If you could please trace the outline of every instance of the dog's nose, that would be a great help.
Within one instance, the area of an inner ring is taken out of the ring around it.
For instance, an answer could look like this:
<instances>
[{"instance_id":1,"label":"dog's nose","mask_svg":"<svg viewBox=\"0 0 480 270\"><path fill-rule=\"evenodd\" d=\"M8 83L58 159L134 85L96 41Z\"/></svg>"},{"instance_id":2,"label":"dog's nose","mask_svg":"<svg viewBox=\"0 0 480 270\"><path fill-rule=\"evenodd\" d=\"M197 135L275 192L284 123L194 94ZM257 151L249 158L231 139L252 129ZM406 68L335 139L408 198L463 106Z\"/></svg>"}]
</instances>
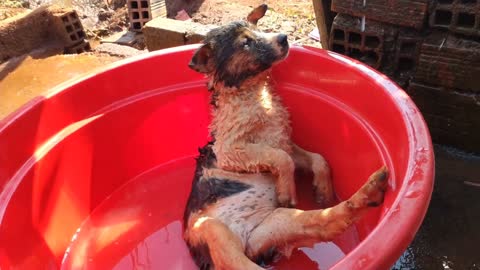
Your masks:
<instances>
[{"instance_id":1,"label":"dog's nose","mask_svg":"<svg viewBox=\"0 0 480 270\"><path fill-rule=\"evenodd\" d=\"M279 34L277 38L278 43L283 46L287 46L288 44L288 39L287 35L283 34Z\"/></svg>"}]
</instances>

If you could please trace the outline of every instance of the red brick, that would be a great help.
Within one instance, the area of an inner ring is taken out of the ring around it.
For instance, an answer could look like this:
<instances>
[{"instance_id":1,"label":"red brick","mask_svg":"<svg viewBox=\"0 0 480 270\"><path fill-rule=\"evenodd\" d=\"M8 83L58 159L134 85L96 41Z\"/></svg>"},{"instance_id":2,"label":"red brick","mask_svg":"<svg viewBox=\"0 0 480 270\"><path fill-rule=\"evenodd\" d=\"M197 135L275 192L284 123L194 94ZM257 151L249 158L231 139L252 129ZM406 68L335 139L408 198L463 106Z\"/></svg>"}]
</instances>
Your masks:
<instances>
[{"instance_id":1,"label":"red brick","mask_svg":"<svg viewBox=\"0 0 480 270\"><path fill-rule=\"evenodd\" d=\"M434 142L451 145L469 151L480 152L480 129L477 128L480 126L480 94L476 93L462 93L455 89L440 87L429 86L414 82L410 86L407 91L421 111L429 127Z\"/></svg>"},{"instance_id":2,"label":"red brick","mask_svg":"<svg viewBox=\"0 0 480 270\"><path fill-rule=\"evenodd\" d=\"M165 0L127 0L127 6L128 14L130 25L130 30L138 32L141 32L144 25L148 22L154 18L161 17L166 17L166 9Z\"/></svg>"},{"instance_id":3,"label":"red brick","mask_svg":"<svg viewBox=\"0 0 480 270\"><path fill-rule=\"evenodd\" d=\"M365 28L363 32L361 29L360 18L342 14L338 14L334 19L329 39L329 46L333 51L344 54L361 61L375 68L380 68L384 54L393 51L394 47L394 42L397 31L396 28L388 25L373 21L367 20L365 24Z\"/></svg>"},{"instance_id":4,"label":"red brick","mask_svg":"<svg viewBox=\"0 0 480 270\"><path fill-rule=\"evenodd\" d=\"M78 54L92 50L91 49L91 47L88 41L86 40L82 40L80 43L69 47L65 48L64 53L67 54Z\"/></svg>"},{"instance_id":5,"label":"red brick","mask_svg":"<svg viewBox=\"0 0 480 270\"><path fill-rule=\"evenodd\" d=\"M480 36L480 2L475 0L441 0L436 3L430 16L429 23L431 27L438 28L447 29L453 32L474 36Z\"/></svg>"},{"instance_id":6,"label":"red brick","mask_svg":"<svg viewBox=\"0 0 480 270\"><path fill-rule=\"evenodd\" d=\"M55 36L59 39L64 43L65 47L70 47L83 41L86 37L83 26L75 10L71 10L57 9L52 11L52 24Z\"/></svg>"},{"instance_id":7,"label":"red brick","mask_svg":"<svg viewBox=\"0 0 480 270\"><path fill-rule=\"evenodd\" d=\"M376 20L382 22L398 25L412 27L419 29L423 28L427 12L428 4L428 0L349 0L332 0L332 4L331 6L332 10L336 12L360 17L364 16L368 19Z\"/></svg>"},{"instance_id":8,"label":"red brick","mask_svg":"<svg viewBox=\"0 0 480 270\"><path fill-rule=\"evenodd\" d=\"M396 38L395 52L394 56L392 60L393 66L391 67L391 71L395 81L400 85L403 86L407 85L409 81L413 78L415 69L417 62L420 49L423 39L422 33L405 28L400 30L397 39Z\"/></svg>"},{"instance_id":9,"label":"red brick","mask_svg":"<svg viewBox=\"0 0 480 270\"><path fill-rule=\"evenodd\" d=\"M432 33L425 41L422 45L415 76L416 81L424 83L452 88L480 93L480 42L473 41L460 38L444 33Z\"/></svg>"}]
</instances>

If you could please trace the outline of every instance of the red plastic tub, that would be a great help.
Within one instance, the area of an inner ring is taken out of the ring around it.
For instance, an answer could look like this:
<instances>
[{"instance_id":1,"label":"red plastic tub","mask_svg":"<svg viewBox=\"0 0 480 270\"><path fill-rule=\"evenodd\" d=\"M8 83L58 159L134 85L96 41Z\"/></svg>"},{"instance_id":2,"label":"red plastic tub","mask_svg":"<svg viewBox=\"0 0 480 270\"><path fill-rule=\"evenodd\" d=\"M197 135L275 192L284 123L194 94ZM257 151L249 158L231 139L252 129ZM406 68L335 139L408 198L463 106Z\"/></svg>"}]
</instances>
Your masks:
<instances>
[{"instance_id":1,"label":"red plastic tub","mask_svg":"<svg viewBox=\"0 0 480 270\"><path fill-rule=\"evenodd\" d=\"M115 64L96 74L61 86L29 103L0 123L0 269L139 269L195 269L182 237L182 214L191 183L197 149L207 141L209 117L209 96L203 76L187 68L196 45L155 52ZM373 210L352 229L335 241L297 250L289 260L284 259L276 264L276 269L297 269L376 270L387 269L396 261L412 240L423 219L429 203L434 177L434 158L430 135L421 114L407 95L384 76L355 61L331 52L308 48L294 47L286 61L275 67L273 73L278 91L291 113L295 141L304 148L324 154L332 168L335 188L339 199L346 199L360 187L371 173L385 163L391 170L390 187L383 206ZM301 192L303 208L316 207L309 203L310 192Z\"/></svg>"}]
</instances>

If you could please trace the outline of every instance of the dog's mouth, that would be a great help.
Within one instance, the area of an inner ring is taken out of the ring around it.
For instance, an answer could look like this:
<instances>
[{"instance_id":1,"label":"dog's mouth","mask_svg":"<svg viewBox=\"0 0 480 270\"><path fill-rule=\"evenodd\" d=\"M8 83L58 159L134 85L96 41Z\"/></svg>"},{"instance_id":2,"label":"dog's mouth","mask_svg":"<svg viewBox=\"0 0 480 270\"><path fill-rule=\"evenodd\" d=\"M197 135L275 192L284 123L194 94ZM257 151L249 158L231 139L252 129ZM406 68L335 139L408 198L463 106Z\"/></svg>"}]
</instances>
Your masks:
<instances>
[{"instance_id":1,"label":"dog's mouth","mask_svg":"<svg viewBox=\"0 0 480 270\"><path fill-rule=\"evenodd\" d=\"M287 57L289 53L289 46L287 45L286 47L282 48L282 49L280 57L281 60L285 59Z\"/></svg>"},{"instance_id":2,"label":"dog's mouth","mask_svg":"<svg viewBox=\"0 0 480 270\"><path fill-rule=\"evenodd\" d=\"M281 51L280 52L280 53L277 58L273 63L274 65L280 62L281 62L286 59L289 53L289 47L287 43L286 47L282 47Z\"/></svg>"},{"instance_id":3,"label":"dog's mouth","mask_svg":"<svg viewBox=\"0 0 480 270\"><path fill-rule=\"evenodd\" d=\"M280 60L281 60L285 59L288 55L289 49L289 45L287 35L281 34L279 34L277 38L278 48L279 46L280 52Z\"/></svg>"}]
</instances>

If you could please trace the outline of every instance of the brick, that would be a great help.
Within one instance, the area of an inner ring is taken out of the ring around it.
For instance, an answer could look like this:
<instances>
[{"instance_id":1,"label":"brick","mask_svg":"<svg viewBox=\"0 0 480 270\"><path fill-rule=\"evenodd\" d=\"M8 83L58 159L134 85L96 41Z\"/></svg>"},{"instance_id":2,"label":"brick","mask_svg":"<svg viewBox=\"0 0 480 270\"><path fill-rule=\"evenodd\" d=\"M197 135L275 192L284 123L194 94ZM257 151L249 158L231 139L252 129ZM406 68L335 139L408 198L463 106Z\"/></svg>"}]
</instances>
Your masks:
<instances>
[{"instance_id":1,"label":"brick","mask_svg":"<svg viewBox=\"0 0 480 270\"><path fill-rule=\"evenodd\" d=\"M67 54L78 54L90 51L91 49L91 47L88 41L86 40L82 40L80 43L69 47L65 48L64 53Z\"/></svg>"},{"instance_id":2,"label":"brick","mask_svg":"<svg viewBox=\"0 0 480 270\"><path fill-rule=\"evenodd\" d=\"M329 46L333 51L344 54L361 61L375 68L380 68L385 53L392 52L395 46L394 40L397 33L397 29L391 26L370 20L366 21L364 31L361 31L361 22L360 18L350 16L343 14L338 14L333 21L329 42Z\"/></svg>"},{"instance_id":3,"label":"brick","mask_svg":"<svg viewBox=\"0 0 480 270\"><path fill-rule=\"evenodd\" d=\"M86 49L85 40L86 36L82 24L74 10L55 6L42 6L28 13L22 14L16 17L0 22L0 62L14 56L22 55L45 45L67 49L82 46Z\"/></svg>"},{"instance_id":4,"label":"brick","mask_svg":"<svg viewBox=\"0 0 480 270\"><path fill-rule=\"evenodd\" d=\"M336 12L360 17L365 16L366 18L382 22L398 25L412 27L419 29L423 28L427 12L429 0L350 0L332 0L331 9Z\"/></svg>"},{"instance_id":5,"label":"brick","mask_svg":"<svg viewBox=\"0 0 480 270\"><path fill-rule=\"evenodd\" d=\"M166 18L167 16L166 0L149 0L151 1L151 5L152 19L154 18L161 17Z\"/></svg>"},{"instance_id":6,"label":"brick","mask_svg":"<svg viewBox=\"0 0 480 270\"><path fill-rule=\"evenodd\" d=\"M54 35L64 43L65 47L70 47L77 44L81 43L86 37L85 31L76 11L69 9L56 9L52 11L52 27L54 31Z\"/></svg>"},{"instance_id":7,"label":"brick","mask_svg":"<svg viewBox=\"0 0 480 270\"><path fill-rule=\"evenodd\" d=\"M396 65L398 69L401 64L401 59L407 59L411 61L414 67L420 51L421 45L423 41L423 36L421 33L414 31L410 31L406 29L403 29L399 31L395 48L395 55L396 61L395 65Z\"/></svg>"},{"instance_id":8,"label":"brick","mask_svg":"<svg viewBox=\"0 0 480 270\"><path fill-rule=\"evenodd\" d=\"M480 94L476 93L464 93L460 92L456 89L441 87L429 86L412 81L407 91L421 111L429 127L434 142L451 145L469 151L480 152L480 129L477 128L480 126Z\"/></svg>"},{"instance_id":9,"label":"brick","mask_svg":"<svg viewBox=\"0 0 480 270\"><path fill-rule=\"evenodd\" d=\"M476 36L480 36L480 1L474 0L438 0L429 19L429 26L436 28L448 29L450 31L467 35Z\"/></svg>"},{"instance_id":10,"label":"brick","mask_svg":"<svg viewBox=\"0 0 480 270\"><path fill-rule=\"evenodd\" d=\"M188 44L198 43L202 41L207 33L207 32L217 26L209 25L204 25L188 21L181 21L164 18L156 18L146 24L143 30L147 47L149 51L157 50L172 47Z\"/></svg>"},{"instance_id":11,"label":"brick","mask_svg":"<svg viewBox=\"0 0 480 270\"><path fill-rule=\"evenodd\" d=\"M421 45L423 41L423 37L422 33L405 28L400 29L397 39L396 38L395 52L394 56L391 62L393 63L392 72L394 79L399 85L403 86L407 85L409 81L413 78L420 50Z\"/></svg>"},{"instance_id":12,"label":"brick","mask_svg":"<svg viewBox=\"0 0 480 270\"><path fill-rule=\"evenodd\" d=\"M39 47L50 40L49 26L50 24L50 14L47 8L42 7L33 11L24 13L0 22L0 63L12 57L19 56Z\"/></svg>"},{"instance_id":13,"label":"brick","mask_svg":"<svg viewBox=\"0 0 480 270\"><path fill-rule=\"evenodd\" d=\"M446 118L450 118L460 122L468 123L474 125L480 125L480 94L476 93L466 93L456 89L422 84L417 82L412 82L406 92L412 97L423 112L438 115Z\"/></svg>"},{"instance_id":14,"label":"brick","mask_svg":"<svg viewBox=\"0 0 480 270\"><path fill-rule=\"evenodd\" d=\"M154 18L165 17L167 12L166 7L165 0L127 0L127 6L128 14L130 25L130 31L141 32L144 25L148 22Z\"/></svg>"},{"instance_id":15,"label":"brick","mask_svg":"<svg viewBox=\"0 0 480 270\"><path fill-rule=\"evenodd\" d=\"M480 93L480 42L464 39L444 33L434 33L427 37L422 45L415 75L415 80L419 82L430 84L437 86L441 86Z\"/></svg>"},{"instance_id":16,"label":"brick","mask_svg":"<svg viewBox=\"0 0 480 270\"><path fill-rule=\"evenodd\" d=\"M127 6L128 14L130 25L130 30L132 31L141 32L143 27L147 22L151 20L151 16L150 3L148 0L127 0Z\"/></svg>"},{"instance_id":17,"label":"brick","mask_svg":"<svg viewBox=\"0 0 480 270\"><path fill-rule=\"evenodd\" d=\"M432 139L435 143L443 144L452 146L468 152L480 153L480 141L477 139L480 135L475 129L470 128L467 132L465 128L459 125L454 121L450 119L436 116L435 115L425 114L424 117L426 121L430 131ZM440 127L439 123L443 123Z\"/></svg>"}]
</instances>

